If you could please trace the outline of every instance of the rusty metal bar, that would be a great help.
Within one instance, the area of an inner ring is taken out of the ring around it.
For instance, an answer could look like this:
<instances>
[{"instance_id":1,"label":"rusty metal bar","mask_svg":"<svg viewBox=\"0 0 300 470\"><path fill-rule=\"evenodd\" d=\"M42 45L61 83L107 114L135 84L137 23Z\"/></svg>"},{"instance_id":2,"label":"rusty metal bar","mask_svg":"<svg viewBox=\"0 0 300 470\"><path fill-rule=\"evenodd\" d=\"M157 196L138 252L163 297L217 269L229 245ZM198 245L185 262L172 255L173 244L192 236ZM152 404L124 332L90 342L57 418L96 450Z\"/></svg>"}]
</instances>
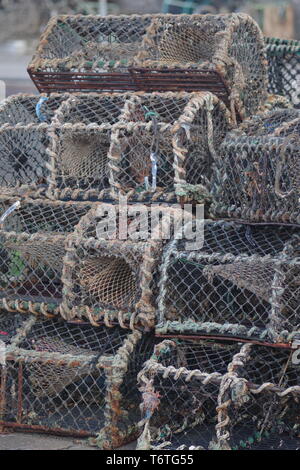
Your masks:
<instances>
[{"instance_id":1,"label":"rusty metal bar","mask_svg":"<svg viewBox=\"0 0 300 470\"><path fill-rule=\"evenodd\" d=\"M200 335L191 335L185 334L187 335L178 334L170 335L160 334L158 333L154 335L158 338L171 339L179 339L206 340L210 340L231 341L243 343L248 343L281 349L285 349L292 350L292 345L288 343L269 343L257 340L244 339L237 337L222 336Z\"/></svg>"},{"instance_id":2,"label":"rusty metal bar","mask_svg":"<svg viewBox=\"0 0 300 470\"><path fill-rule=\"evenodd\" d=\"M23 402L23 362L21 361L19 361L18 376L18 395L17 414L17 423L20 424L21 424L22 420Z\"/></svg>"},{"instance_id":3,"label":"rusty metal bar","mask_svg":"<svg viewBox=\"0 0 300 470\"><path fill-rule=\"evenodd\" d=\"M1 379L0 398L0 420L3 419L5 413L6 403L6 391L7 371L7 366L5 365L1 367Z\"/></svg>"},{"instance_id":4,"label":"rusty metal bar","mask_svg":"<svg viewBox=\"0 0 300 470\"><path fill-rule=\"evenodd\" d=\"M30 432L35 431L40 432L44 432L48 434L57 434L62 436L79 437L84 437L95 436L99 432L95 431L94 433L86 431L73 430L69 430L58 428L49 428L45 426L37 425L30 425L17 423L13 423L7 422L0 420L0 426L7 428L19 429L25 432Z\"/></svg>"}]
</instances>

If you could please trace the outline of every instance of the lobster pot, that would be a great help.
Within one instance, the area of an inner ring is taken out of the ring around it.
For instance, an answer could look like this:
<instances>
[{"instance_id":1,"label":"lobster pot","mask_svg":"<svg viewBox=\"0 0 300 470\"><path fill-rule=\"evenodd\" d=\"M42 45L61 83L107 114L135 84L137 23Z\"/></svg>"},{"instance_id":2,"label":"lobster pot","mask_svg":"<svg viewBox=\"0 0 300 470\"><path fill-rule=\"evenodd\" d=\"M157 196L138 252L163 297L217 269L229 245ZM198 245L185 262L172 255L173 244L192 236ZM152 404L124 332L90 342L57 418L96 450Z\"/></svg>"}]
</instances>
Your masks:
<instances>
[{"instance_id":1,"label":"lobster pot","mask_svg":"<svg viewBox=\"0 0 300 470\"><path fill-rule=\"evenodd\" d=\"M94 328L90 325L67 324L59 320L39 320L28 316L22 330L6 350L5 362L1 369L1 388L2 396L0 413L1 425L8 428L77 436L95 436L98 446L108 449L118 447L134 438L137 432L138 406L140 396L136 383L136 375L143 362L149 358L152 353L154 339L148 335L142 339L140 333L129 334L119 328Z\"/></svg>"},{"instance_id":2,"label":"lobster pot","mask_svg":"<svg viewBox=\"0 0 300 470\"><path fill-rule=\"evenodd\" d=\"M138 441L138 449L214 450L219 449L233 450L252 449L284 450L299 448L300 442L297 422L299 418L299 367L292 364L290 350L272 348L264 346L247 344L243 346L237 344L208 342L192 339L166 340L156 346L154 355L144 366L138 377L143 399L141 404L142 418L139 425L144 429Z\"/></svg>"},{"instance_id":3,"label":"lobster pot","mask_svg":"<svg viewBox=\"0 0 300 470\"><path fill-rule=\"evenodd\" d=\"M110 144L111 126L117 122L126 101L126 94L92 94L79 94L69 95L69 99L63 102L53 120L54 127L50 131L51 139L48 151L50 158L50 168L48 195L57 199L95 199L107 197L109 190L109 163L108 156Z\"/></svg>"},{"instance_id":4,"label":"lobster pot","mask_svg":"<svg viewBox=\"0 0 300 470\"><path fill-rule=\"evenodd\" d=\"M56 17L51 20L42 36L37 50L28 69L29 74L41 92L65 91L134 91L139 90L150 91L210 91L216 94L231 106L234 115L236 108L241 117L255 112L265 97L267 74L263 36L257 25L249 16L241 14L225 15L141 15L101 17L97 16L72 16Z\"/></svg>"},{"instance_id":5,"label":"lobster pot","mask_svg":"<svg viewBox=\"0 0 300 470\"><path fill-rule=\"evenodd\" d=\"M36 199L37 200L27 199L21 203L19 209L12 205L18 203L17 198L2 196L0 200L0 209L3 215L8 210L15 208L4 220L0 233L1 247L1 267L0 271L1 281L0 293L2 306L9 310L14 310L49 313L53 313L57 308L62 296L62 289L61 276L65 251L64 247L67 235L71 233L82 216L88 212L90 205L86 203L62 203Z\"/></svg>"},{"instance_id":6,"label":"lobster pot","mask_svg":"<svg viewBox=\"0 0 300 470\"><path fill-rule=\"evenodd\" d=\"M227 131L231 126L230 117L223 103L210 93L199 93L193 95L187 105L183 107L182 94L175 94L173 99L168 95L161 97L157 95L139 102L127 103L127 108L124 114L131 122L126 124L114 127L109 156L110 161L112 193L113 198L117 198L120 194L125 195L131 200L147 200L186 201L207 199L208 189L211 183L213 169L212 165L216 150L223 140ZM139 122L132 122L139 115Z\"/></svg>"},{"instance_id":7,"label":"lobster pot","mask_svg":"<svg viewBox=\"0 0 300 470\"><path fill-rule=\"evenodd\" d=\"M299 138L300 120L300 113L296 110L279 110L256 117L244 124L235 132L229 133L223 142L216 162L214 182L212 186L212 193L213 203L210 209L213 216L228 217L257 222L300 223L300 217L298 200L300 192L300 142Z\"/></svg>"},{"instance_id":8,"label":"lobster pot","mask_svg":"<svg viewBox=\"0 0 300 470\"><path fill-rule=\"evenodd\" d=\"M160 280L160 291L158 303L157 333L200 333L206 335L218 335L245 338L259 338L269 342L288 342L299 329L299 298L300 294L299 283L300 268L299 261L299 232L283 227L257 226L241 225L226 221L212 222L207 221L204 226L204 243L202 248L188 249L187 240L175 240L168 245L164 252Z\"/></svg>"},{"instance_id":9,"label":"lobster pot","mask_svg":"<svg viewBox=\"0 0 300 470\"><path fill-rule=\"evenodd\" d=\"M268 92L275 93L288 97L295 106L300 104L299 80L300 72L300 42L295 40L291 40L275 38L265 38L266 46L266 51L269 67L269 79Z\"/></svg>"},{"instance_id":10,"label":"lobster pot","mask_svg":"<svg viewBox=\"0 0 300 470\"><path fill-rule=\"evenodd\" d=\"M49 96L43 95L18 94L9 97L0 104L0 126L7 124L11 126L19 125L26 126L30 124L51 123L56 111L65 99L67 99L69 95L65 94L53 94Z\"/></svg>"},{"instance_id":11,"label":"lobster pot","mask_svg":"<svg viewBox=\"0 0 300 470\"><path fill-rule=\"evenodd\" d=\"M137 449L186 449L207 450L216 447L217 402L222 378L235 353L239 351L239 345L221 344L189 339L170 341L166 340L156 346L154 355L144 366L143 370L137 375L143 399L141 405L142 419L139 424L144 431L138 441Z\"/></svg>"},{"instance_id":12,"label":"lobster pot","mask_svg":"<svg viewBox=\"0 0 300 470\"><path fill-rule=\"evenodd\" d=\"M95 325L104 321L108 325L112 322L118 321L121 326L134 328L137 324L147 330L153 327L155 319L155 299L157 295L157 283L158 269L163 245L173 232L177 213L177 209L160 206L148 208L138 205L130 206L124 211L124 207L101 203L94 207L81 221L68 244L63 273L64 295L61 307L61 313L64 318L69 320L75 318L88 320Z\"/></svg>"},{"instance_id":13,"label":"lobster pot","mask_svg":"<svg viewBox=\"0 0 300 470\"><path fill-rule=\"evenodd\" d=\"M129 65L141 46L142 39L153 19L153 15L110 16L106 17L77 15L66 15L52 18L42 36L37 50L27 70L40 92L67 91L73 92L78 91L90 92L97 91L124 91L137 89L128 70Z\"/></svg>"},{"instance_id":14,"label":"lobster pot","mask_svg":"<svg viewBox=\"0 0 300 470\"><path fill-rule=\"evenodd\" d=\"M234 117L236 111L240 118L250 115L256 111L265 98L267 75L263 36L258 26L252 18L244 14L231 14L227 15L182 15L162 16L154 19L141 46L140 52L134 60L134 69L135 79L141 87L154 90L158 83L162 83L162 89L185 89L186 91L205 90L211 91L230 105Z\"/></svg>"},{"instance_id":15,"label":"lobster pot","mask_svg":"<svg viewBox=\"0 0 300 470\"><path fill-rule=\"evenodd\" d=\"M62 199L118 200L120 195L126 195L130 201L188 201L208 199L208 192L212 176L212 166L216 151L232 126L230 115L224 104L215 96L210 93L169 93L97 94L76 94L63 103L53 121L54 125L49 132L51 139L48 152L50 160L48 167L50 171L48 193L51 198Z\"/></svg>"},{"instance_id":16,"label":"lobster pot","mask_svg":"<svg viewBox=\"0 0 300 470\"><path fill-rule=\"evenodd\" d=\"M220 408L224 407L219 416L219 439L220 447L224 446L234 450L300 450L299 421L300 407L299 403L300 383L300 373L299 364L294 361L295 351L248 344L243 347L233 368L236 376L242 380L224 391L219 398L219 404ZM228 407L227 399L231 401Z\"/></svg>"}]
</instances>

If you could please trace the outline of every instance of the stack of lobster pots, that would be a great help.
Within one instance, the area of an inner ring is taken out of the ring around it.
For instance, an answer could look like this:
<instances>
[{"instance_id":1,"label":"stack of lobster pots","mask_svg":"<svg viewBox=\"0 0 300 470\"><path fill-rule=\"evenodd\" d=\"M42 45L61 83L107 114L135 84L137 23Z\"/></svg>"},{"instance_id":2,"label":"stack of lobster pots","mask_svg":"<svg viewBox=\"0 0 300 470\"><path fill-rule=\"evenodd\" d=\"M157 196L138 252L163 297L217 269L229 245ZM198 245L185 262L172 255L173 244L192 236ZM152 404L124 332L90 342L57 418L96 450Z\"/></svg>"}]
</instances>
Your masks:
<instances>
[{"instance_id":1,"label":"stack of lobster pots","mask_svg":"<svg viewBox=\"0 0 300 470\"><path fill-rule=\"evenodd\" d=\"M0 105L0 342L1 348L0 391L0 427L89 437L101 449L114 449L137 439L137 449L286 449L300 446L300 351L300 189L299 43L264 38L257 24L246 14L206 15L167 15L121 16L64 16L51 18L28 70L41 95L12 95Z\"/></svg>"}]
</instances>

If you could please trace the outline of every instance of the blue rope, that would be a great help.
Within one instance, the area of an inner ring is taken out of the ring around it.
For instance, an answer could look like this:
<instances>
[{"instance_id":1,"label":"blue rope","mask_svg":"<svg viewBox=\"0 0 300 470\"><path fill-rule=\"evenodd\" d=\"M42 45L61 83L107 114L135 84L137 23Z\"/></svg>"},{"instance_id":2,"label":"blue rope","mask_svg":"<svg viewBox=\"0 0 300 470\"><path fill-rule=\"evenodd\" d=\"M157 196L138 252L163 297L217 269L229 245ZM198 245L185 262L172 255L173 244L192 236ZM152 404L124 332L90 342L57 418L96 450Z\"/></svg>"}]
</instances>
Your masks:
<instances>
[{"instance_id":1,"label":"blue rope","mask_svg":"<svg viewBox=\"0 0 300 470\"><path fill-rule=\"evenodd\" d=\"M36 114L40 122L44 122L47 121L47 117L42 113L41 108L44 102L46 102L48 99L48 97L41 97L38 102L35 109L36 110Z\"/></svg>"}]
</instances>

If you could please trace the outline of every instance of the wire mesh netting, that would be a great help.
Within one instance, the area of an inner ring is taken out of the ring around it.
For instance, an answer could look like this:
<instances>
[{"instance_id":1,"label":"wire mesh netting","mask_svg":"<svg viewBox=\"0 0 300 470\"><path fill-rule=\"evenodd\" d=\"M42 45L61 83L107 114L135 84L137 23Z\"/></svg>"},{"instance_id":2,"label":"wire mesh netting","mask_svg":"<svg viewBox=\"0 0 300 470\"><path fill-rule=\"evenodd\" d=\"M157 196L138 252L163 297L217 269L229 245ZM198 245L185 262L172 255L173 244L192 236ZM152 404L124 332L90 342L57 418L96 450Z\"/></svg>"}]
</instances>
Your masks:
<instances>
[{"instance_id":1,"label":"wire mesh netting","mask_svg":"<svg viewBox=\"0 0 300 470\"><path fill-rule=\"evenodd\" d=\"M0 188L16 188L22 185L45 185L48 173L45 164L48 158L46 151L49 140L47 134L48 125L46 123L32 127L30 124L30 129L26 126L3 126L0 130Z\"/></svg>"},{"instance_id":2,"label":"wire mesh netting","mask_svg":"<svg viewBox=\"0 0 300 470\"><path fill-rule=\"evenodd\" d=\"M268 90L272 93L276 93L282 95L287 96L296 107L300 104L299 78L300 76L300 42L295 40L290 40L275 38L266 38L266 52L269 65L269 81Z\"/></svg>"},{"instance_id":3,"label":"wire mesh netting","mask_svg":"<svg viewBox=\"0 0 300 470\"><path fill-rule=\"evenodd\" d=\"M74 93L66 100L60 108L58 113L56 114L57 124L62 124L69 123L73 124L82 123L85 125L94 124L100 125L105 123L108 124L114 124L119 120L126 101L130 99L134 95L130 93Z\"/></svg>"},{"instance_id":4,"label":"wire mesh netting","mask_svg":"<svg viewBox=\"0 0 300 470\"><path fill-rule=\"evenodd\" d=\"M17 314L17 313L13 315L2 309L0 312L0 323L1 327L0 336L0 341L5 344L5 347L11 344L18 333L20 328L24 325L24 316L21 314ZM3 355L4 349L0 347L1 354ZM2 358L1 363L2 365Z\"/></svg>"},{"instance_id":5,"label":"wire mesh netting","mask_svg":"<svg viewBox=\"0 0 300 470\"><path fill-rule=\"evenodd\" d=\"M156 346L154 355L146 364L137 377L144 397L141 404L142 418L140 425L144 430L138 442L138 449L195 449L199 450L218 449L299 449L300 444L299 431L299 366L292 363L290 350L272 348L261 345L218 343L189 338L177 340L166 340Z\"/></svg>"},{"instance_id":6,"label":"wire mesh netting","mask_svg":"<svg viewBox=\"0 0 300 470\"><path fill-rule=\"evenodd\" d=\"M267 74L265 59L263 37L257 25L249 16L241 14L230 15L151 15L111 16L103 18L98 16L67 16L55 17L50 21L28 70L40 91L108 91L143 90L147 91L164 90L208 90L215 93L228 103L228 98L241 114L253 113L264 99ZM174 70L179 72L179 77L173 77ZM229 84L229 90L225 87L224 82Z\"/></svg>"},{"instance_id":7,"label":"wire mesh netting","mask_svg":"<svg viewBox=\"0 0 300 470\"><path fill-rule=\"evenodd\" d=\"M38 187L45 190L48 174L47 166L48 156L46 150L49 144L49 140L47 131L56 111L67 96L63 94L54 94L50 96L41 95L40 97L35 95L20 94L8 98L4 100L0 107L0 186L4 192L8 188L23 188L29 185L33 188Z\"/></svg>"},{"instance_id":8,"label":"wire mesh netting","mask_svg":"<svg viewBox=\"0 0 300 470\"><path fill-rule=\"evenodd\" d=\"M211 212L213 216L230 217L256 222L300 223L299 205L300 183L299 177L300 173L300 141L299 137L300 121L299 110L287 109L285 110L278 110L256 117L242 124L240 128L228 134L222 144L216 160L215 175L212 191L213 202Z\"/></svg>"},{"instance_id":9,"label":"wire mesh netting","mask_svg":"<svg viewBox=\"0 0 300 470\"><path fill-rule=\"evenodd\" d=\"M48 150L50 157L49 165L50 177L49 193L56 198L87 199L118 199L120 195L126 194L129 200L168 200L166 201L208 199L208 190L212 176L213 155L232 125L229 113L223 103L210 93L170 93L102 94L74 95L63 103L52 122L50 146Z\"/></svg>"},{"instance_id":10,"label":"wire mesh netting","mask_svg":"<svg viewBox=\"0 0 300 470\"><path fill-rule=\"evenodd\" d=\"M89 198L104 197L105 189L109 188L108 154L110 143L111 126L108 123L107 127L98 130L83 129L81 123L71 128L67 125L52 130L52 136L50 168L50 192L57 195L57 191L63 198L67 198L70 192L73 199L82 199L84 194Z\"/></svg>"},{"instance_id":11,"label":"wire mesh netting","mask_svg":"<svg viewBox=\"0 0 300 470\"><path fill-rule=\"evenodd\" d=\"M87 213L91 206L87 203L78 203L72 202L66 203L54 202L40 199L32 200L28 198L20 202L17 198L2 196L0 200L1 220L0 238L1 242L0 296L2 305L7 309L26 311L51 311L56 309L62 297L62 286L61 277L65 252L65 244L67 235L71 233L82 217Z\"/></svg>"},{"instance_id":12,"label":"wire mesh netting","mask_svg":"<svg viewBox=\"0 0 300 470\"><path fill-rule=\"evenodd\" d=\"M300 294L299 281L300 270L299 257L299 231L284 227L258 226L241 225L226 221L212 222L207 221L204 226L203 248L191 251L186 249L186 240L175 240L168 245L164 252L160 280L160 292L158 300L158 314L156 331L162 333L195 333L199 334L259 338L269 342L288 342L299 329L299 298Z\"/></svg>"},{"instance_id":13,"label":"wire mesh netting","mask_svg":"<svg viewBox=\"0 0 300 470\"><path fill-rule=\"evenodd\" d=\"M50 123L56 111L65 99L67 99L69 95L65 94L52 94L51 96L41 95L40 96L27 94L17 94L9 97L0 104L0 126L7 124L11 126L19 125L38 124L42 122Z\"/></svg>"},{"instance_id":14,"label":"wire mesh netting","mask_svg":"<svg viewBox=\"0 0 300 470\"><path fill-rule=\"evenodd\" d=\"M61 307L61 314L65 319L77 318L90 321L95 325L103 321L108 325L116 321L125 327L135 328L137 324L147 330L153 327L155 312L154 300L157 293L157 284L158 268L163 245L172 232L176 220L177 208L155 207L148 208L136 205L123 212L124 208L108 204L98 204L83 218L77 227L73 237L69 239L66 257L64 261L63 282L65 287L63 301Z\"/></svg>"},{"instance_id":15,"label":"wire mesh netting","mask_svg":"<svg viewBox=\"0 0 300 470\"><path fill-rule=\"evenodd\" d=\"M22 326L5 351L5 360L1 362L1 424L8 427L83 436L87 435L98 436L97 443L105 448L112 448L131 438L137 432L138 402L139 394L136 383L136 376L142 364L152 353L154 342L153 337L147 335L142 338L139 332L130 335L120 328L95 328L90 325L68 324L61 320L39 320L35 317L27 317ZM11 332L16 316L10 314L12 324L8 325L7 315L0 319L0 329L7 333L9 326Z\"/></svg>"}]
</instances>

